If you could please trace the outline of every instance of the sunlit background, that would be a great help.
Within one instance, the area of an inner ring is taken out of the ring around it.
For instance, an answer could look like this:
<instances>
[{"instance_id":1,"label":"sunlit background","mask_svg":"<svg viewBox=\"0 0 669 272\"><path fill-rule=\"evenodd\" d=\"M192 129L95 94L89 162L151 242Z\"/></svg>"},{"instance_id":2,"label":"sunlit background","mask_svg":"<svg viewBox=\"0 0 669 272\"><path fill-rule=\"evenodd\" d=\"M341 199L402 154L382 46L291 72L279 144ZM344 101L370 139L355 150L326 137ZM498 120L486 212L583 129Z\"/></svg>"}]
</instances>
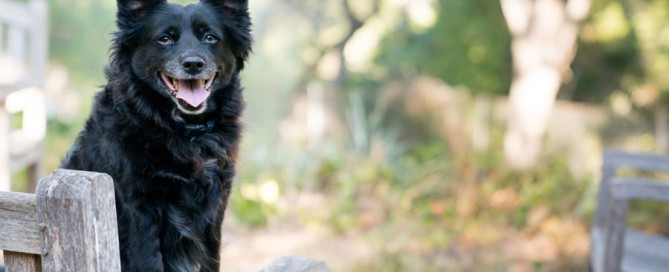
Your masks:
<instances>
[{"instance_id":1,"label":"sunlit background","mask_svg":"<svg viewBox=\"0 0 669 272\"><path fill-rule=\"evenodd\" d=\"M335 271L587 271L590 246L589 228L593 213L603 148L669 153L669 0L568 0L388 0L348 1L250 0L255 48L243 76L247 104L243 145L235 186L224 227L223 271L255 271L283 255L300 255L323 260ZM56 169L89 115L93 96L105 82L103 68L108 59L110 34L115 30L115 0L53 0L48 2L48 57L43 80L37 87L6 96L0 87L3 109L10 113L9 126L21 132L12 136L32 149L43 150L39 169L41 176ZM669 234L668 207L647 204L641 213L630 215L630 222L654 233ZM29 69L17 64L11 50L0 50L0 86L15 84ZM12 170L12 191L30 191L29 171L19 168ZM0 25L0 49L11 48L12 35L9 27ZM10 140L0 133L0 153L8 153ZM0 8L0 20L10 16ZM1 4L30 2L0 0ZM29 145L44 138L45 144ZM47 126L42 125L46 110ZM8 164L5 154L0 163Z\"/></svg>"}]
</instances>

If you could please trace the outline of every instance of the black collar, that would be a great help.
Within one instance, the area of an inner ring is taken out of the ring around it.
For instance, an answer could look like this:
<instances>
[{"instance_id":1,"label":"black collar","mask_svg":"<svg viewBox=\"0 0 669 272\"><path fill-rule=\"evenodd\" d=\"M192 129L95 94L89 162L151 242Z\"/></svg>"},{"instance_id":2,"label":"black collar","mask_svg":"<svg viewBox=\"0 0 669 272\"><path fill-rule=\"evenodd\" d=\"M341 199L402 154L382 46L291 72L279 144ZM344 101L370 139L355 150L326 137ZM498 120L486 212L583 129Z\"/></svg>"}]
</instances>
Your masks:
<instances>
[{"instance_id":1,"label":"black collar","mask_svg":"<svg viewBox=\"0 0 669 272\"><path fill-rule=\"evenodd\" d=\"M184 137L195 137L203 135L212 131L215 126L215 122L214 119L209 119L206 123L202 124L188 124L181 121L175 121L172 123L172 127L175 132L182 135ZM121 107L116 107L115 109L117 113L121 114L122 112Z\"/></svg>"},{"instance_id":2,"label":"black collar","mask_svg":"<svg viewBox=\"0 0 669 272\"><path fill-rule=\"evenodd\" d=\"M208 133L212 131L215 125L215 121L213 119L209 119L206 123L202 124L189 124L179 121L175 121L173 124L173 128L175 132L180 134L185 137L196 137Z\"/></svg>"}]
</instances>

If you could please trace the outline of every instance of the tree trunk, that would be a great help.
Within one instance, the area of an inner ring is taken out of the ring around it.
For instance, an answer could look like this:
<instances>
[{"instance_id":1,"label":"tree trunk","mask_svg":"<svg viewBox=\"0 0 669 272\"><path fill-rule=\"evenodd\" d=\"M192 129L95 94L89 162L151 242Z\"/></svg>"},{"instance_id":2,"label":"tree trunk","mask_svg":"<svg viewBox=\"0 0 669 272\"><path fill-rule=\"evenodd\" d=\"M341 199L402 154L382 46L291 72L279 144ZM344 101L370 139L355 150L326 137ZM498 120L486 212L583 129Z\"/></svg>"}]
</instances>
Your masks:
<instances>
[{"instance_id":1,"label":"tree trunk","mask_svg":"<svg viewBox=\"0 0 669 272\"><path fill-rule=\"evenodd\" d=\"M512 48L514 75L509 97L509 115L504 144L505 157L509 166L519 170L528 169L536 165L541 152L544 133L561 83L570 78L570 66L576 51L576 41L579 23L587 16L592 0L501 0L502 9L512 36Z\"/></svg>"}]
</instances>

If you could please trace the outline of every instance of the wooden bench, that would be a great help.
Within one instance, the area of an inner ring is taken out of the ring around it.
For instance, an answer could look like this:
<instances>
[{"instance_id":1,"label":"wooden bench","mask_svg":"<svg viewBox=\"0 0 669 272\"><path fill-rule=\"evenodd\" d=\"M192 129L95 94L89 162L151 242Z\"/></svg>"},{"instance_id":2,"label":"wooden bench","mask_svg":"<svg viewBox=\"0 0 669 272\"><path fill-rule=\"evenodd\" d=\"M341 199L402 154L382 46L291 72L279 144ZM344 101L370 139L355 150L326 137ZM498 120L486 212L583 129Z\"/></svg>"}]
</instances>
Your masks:
<instances>
[{"instance_id":1,"label":"wooden bench","mask_svg":"<svg viewBox=\"0 0 669 272\"><path fill-rule=\"evenodd\" d=\"M56 172L41 179L38 184L36 194L0 192L0 246L4 253L5 265L9 272L38 271L120 271L120 259L114 193L112 178L105 174L67 170L57 170Z\"/></svg>"},{"instance_id":2,"label":"wooden bench","mask_svg":"<svg viewBox=\"0 0 669 272\"><path fill-rule=\"evenodd\" d=\"M630 200L651 200L669 203L669 185L666 181L651 179L643 177L622 177L618 171L622 168L659 173L669 173L669 157L650 154L635 154L617 151L605 151L596 213L591 231L592 240L591 261L593 271L598 272L633 271L669 271L669 241L667 237L645 233L641 231L632 229L627 226L627 215Z\"/></svg>"},{"instance_id":3,"label":"wooden bench","mask_svg":"<svg viewBox=\"0 0 669 272\"><path fill-rule=\"evenodd\" d=\"M94 272L109 272L120 271L120 258L113 181L107 174L60 169L39 181L36 194L31 194L0 191L0 250L4 251L5 265L8 272L40 271L77 272L81 271ZM330 272L325 262L301 257L292 256L278 259L261 270L265 272Z\"/></svg>"}]
</instances>

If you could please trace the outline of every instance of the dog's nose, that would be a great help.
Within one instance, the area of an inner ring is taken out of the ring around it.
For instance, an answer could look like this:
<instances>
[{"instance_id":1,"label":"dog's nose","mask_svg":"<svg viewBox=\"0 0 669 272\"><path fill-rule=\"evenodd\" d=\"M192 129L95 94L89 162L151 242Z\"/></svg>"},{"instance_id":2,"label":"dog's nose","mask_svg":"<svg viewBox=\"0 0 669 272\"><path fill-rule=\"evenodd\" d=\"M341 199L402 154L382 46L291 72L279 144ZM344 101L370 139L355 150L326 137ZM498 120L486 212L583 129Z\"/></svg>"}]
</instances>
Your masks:
<instances>
[{"instance_id":1,"label":"dog's nose","mask_svg":"<svg viewBox=\"0 0 669 272\"><path fill-rule=\"evenodd\" d=\"M182 65L186 71L187 72L193 74L195 74L201 72L205 65L205 63L203 59L199 57L187 57L182 61Z\"/></svg>"}]
</instances>

